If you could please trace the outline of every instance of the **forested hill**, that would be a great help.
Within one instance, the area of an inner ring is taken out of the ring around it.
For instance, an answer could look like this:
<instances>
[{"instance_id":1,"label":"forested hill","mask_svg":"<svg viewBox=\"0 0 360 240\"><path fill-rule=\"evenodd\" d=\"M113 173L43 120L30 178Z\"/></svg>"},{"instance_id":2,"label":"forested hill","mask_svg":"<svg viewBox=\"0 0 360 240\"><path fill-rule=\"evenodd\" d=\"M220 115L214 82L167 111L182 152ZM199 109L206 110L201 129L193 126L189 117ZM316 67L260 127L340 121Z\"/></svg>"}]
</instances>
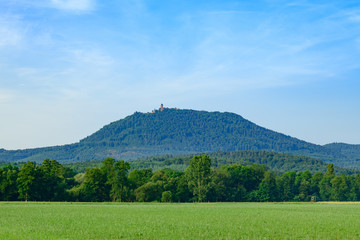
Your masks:
<instances>
[{"instance_id":1,"label":"forested hill","mask_svg":"<svg viewBox=\"0 0 360 240\"><path fill-rule=\"evenodd\" d=\"M360 163L360 144L356 145L354 144L336 143L330 143L332 144L328 144L324 145L324 147L340 153L343 155L344 155L349 159L353 159L355 162Z\"/></svg>"},{"instance_id":2,"label":"forested hill","mask_svg":"<svg viewBox=\"0 0 360 240\"><path fill-rule=\"evenodd\" d=\"M187 153L223 151L254 150L261 150L270 151L315 157L325 161L332 162L344 159L344 156L335 151L266 129L255 124L234 113L227 113L172 109L165 108L164 111L157 111L154 113L136 113L122 120L111 123L92 135L84 139L80 143L89 145L94 144L101 144L105 146L133 149L133 151L147 149L150 151L156 151L156 155L168 153Z\"/></svg>"},{"instance_id":3,"label":"forested hill","mask_svg":"<svg viewBox=\"0 0 360 240\"><path fill-rule=\"evenodd\" d=\"M314 157L327 162L332 162L339 166L350 167L357 167L355 159L349 158L335 150L310 143L266 129L255 124L234 113L227 113L172 109L165 108L162 112L158 110L153 113L141 113L137 112L130 116L105 126L100 130L77 143L63 146L23 150L13 151L0 150L0 161L41 161L46 158L56 159L61 162L70 162L96 159L101 160L107 157L129 160L150 156L169 154L184 154L202 152L227 151L250 150L260 150L269 151Z\"/></svg>"}]
</instances>

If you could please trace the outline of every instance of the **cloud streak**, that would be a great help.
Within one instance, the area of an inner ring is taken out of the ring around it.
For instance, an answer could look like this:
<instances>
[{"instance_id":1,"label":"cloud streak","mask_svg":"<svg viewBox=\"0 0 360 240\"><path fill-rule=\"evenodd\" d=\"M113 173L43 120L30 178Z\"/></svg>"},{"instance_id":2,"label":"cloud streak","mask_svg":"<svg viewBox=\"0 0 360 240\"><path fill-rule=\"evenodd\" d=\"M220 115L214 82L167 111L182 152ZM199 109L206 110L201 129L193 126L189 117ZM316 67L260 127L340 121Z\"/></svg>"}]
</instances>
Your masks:
<instances>
[{"instance_id":1,"label":"cloud streak","mask_svg":"<svg viewBox=\"0 0 360 240\"><path fill-rule=\"evenodd\" d=\"M86 12L90 12L94 10L95 8L95 4L94 0L51 0L51 3L53 7L58 9L68 11L80 13Z\"/></svg>"},{"instance_id":2,"label":"cloud streak","mask_svg":"<svg viewBox=\"0 0 360 240\"><path fill-rule=\"evenodd\" d=\"M8 17L0 16L0 48L8 46L15 46L19 44L23 38L23 36L18 26L18 20L13 18L14 17Z\"/></svg>"}]
</instances>

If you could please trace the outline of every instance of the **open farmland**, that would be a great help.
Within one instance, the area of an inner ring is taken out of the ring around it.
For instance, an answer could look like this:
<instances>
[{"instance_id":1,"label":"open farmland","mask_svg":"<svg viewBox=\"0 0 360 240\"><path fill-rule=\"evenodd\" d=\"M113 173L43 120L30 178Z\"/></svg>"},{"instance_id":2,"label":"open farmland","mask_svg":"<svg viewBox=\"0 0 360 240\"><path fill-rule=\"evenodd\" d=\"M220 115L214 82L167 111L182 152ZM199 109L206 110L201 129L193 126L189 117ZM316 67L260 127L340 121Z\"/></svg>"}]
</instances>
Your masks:
<instances>
[{"instance_id":1,"label":"open farmland","mask_svg":"<svg viewBox=\"0 0 360 240\"><path fill-rule=\"evenodd\" d=\"M1 202L0 207L0 239L360 239L360 204L352 203L341 204L333 203L203 203L174 204L150 203L146 204L134 203L39 203L8 202Z\"/></svg>"}]
</instances>

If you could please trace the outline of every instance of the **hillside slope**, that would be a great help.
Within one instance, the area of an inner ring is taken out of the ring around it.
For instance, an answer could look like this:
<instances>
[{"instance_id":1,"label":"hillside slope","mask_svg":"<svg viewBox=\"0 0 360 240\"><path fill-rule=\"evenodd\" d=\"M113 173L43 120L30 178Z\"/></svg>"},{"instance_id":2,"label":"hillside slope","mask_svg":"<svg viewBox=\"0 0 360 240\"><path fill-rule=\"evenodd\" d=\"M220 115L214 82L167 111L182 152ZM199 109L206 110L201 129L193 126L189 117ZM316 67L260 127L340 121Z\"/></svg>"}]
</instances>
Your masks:
<instances>
[{"instance_id":1,"label":"hillside slope","mask_svg":"<svg viewBox=\"0 0 360 240\"><path fill-rule=\"evenodd\" d=\"M41 161L45 158L51 158L63 162L70 162L96 159L100 160L107 157L130 160L148 156L168 154L183 154L201 152L252 150L260 150L269 151L314 157L327 162L333 162L339 166L354 167L354 161L337 151L332 149L310 143L266 129L255 124L234 113L227 113L172 109L166 108L162 111L156 111L152 113L141 113L137 112L130 116L105 126L98 131L82 140L78 143L61 146L13 151L0 150L0 161Z\"/></svg>"}]
</instances>

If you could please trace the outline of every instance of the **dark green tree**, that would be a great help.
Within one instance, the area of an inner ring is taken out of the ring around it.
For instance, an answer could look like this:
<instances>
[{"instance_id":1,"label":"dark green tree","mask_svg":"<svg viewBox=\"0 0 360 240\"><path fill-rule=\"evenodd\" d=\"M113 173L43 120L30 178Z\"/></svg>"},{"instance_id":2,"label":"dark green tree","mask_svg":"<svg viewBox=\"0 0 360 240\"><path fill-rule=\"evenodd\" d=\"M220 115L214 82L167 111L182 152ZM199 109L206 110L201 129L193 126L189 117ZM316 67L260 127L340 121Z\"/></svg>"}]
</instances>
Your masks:
<instances>
[{"instance_id":1,"label":"dark green tree","mask_svg":"<svg viewBox=\"0 0 360 240\"><path fill-rule=\"evenodd\" d=\"M19 192L19 197L20 199L24 199L26 202L30 199L32 199L32 196L34 192L34 185L36 173L36 168L34 163L32 162L26 162L28 163L24 164L19 173L18 176L17 180Z\"/></svg>"},{"instance_id":2,"label":"dark green tree","mask_svg":"<svg viewBox=\"0 0 360 240\"><path fill-rule=\"evenodd\" d=\"M316 199L320 199L320 183L323 177L323 173L318 172L313 175L310 181L310 195L316 197Z\"/></svg>"},{"instance_id":3,"label":"dark green tree","mask_svg":"<svg viewBox=\"0 0 360 240\"><path fill-rule=\"evenodd\" d=\"M136 169L132 170L129 174L128 177L128 181L130 189L129 194L129 200L135 201L136 199L136 197L135 190L146 183L149 182L152 176L152 169L148 168L144 169L140 169L142 170Z\"/></svg>"},{"instance_id":4,"label":"dark green tree","mask_svg":"<svg viewBox=\"0 0 360 240\"><path fill-rule=\"evenodd\" d=\"M148 168L144 169L140 169L142 170L136 169L132 170L129 174L128 177L128 181L129 179L132 188L135 189L141 186L150 181L151 178L153 174L152 171L152 169Z\"/></svg>"},{"instance_id":5,"label":"dark green tree","mask_svg":"<svg viewBox=\"0 0 360 240\"><path fill-rule=\"evenodd\" d=\"M309 201L311 196L309 195L310 193L310 187L311 187L310 183L312 176L310 172L308 171L303 171L305 172L300 172L296 177L295 181L295 185L297 189L298 196L294 199L296 200L305 201Z\"/></svg>"},{"instance_id":6,"label":"dark green tree","mask_svg":"<svg viewBox=\"0 0 360 240\"><path fill-rule=\"evenodd\" d=\"M330 198L332 190L332 186L331 181L335 176L334 165L332 164L328 164L326 173L320 182L319 191L321 200L323 201L327 201L331 199Z\"/></svg>"},{"instance_id":7,"label":"dark green tree","mask_svg":"<svg viewBox=\"0 0 360 240\"><path fill-rule=\"evenodd\" d=\"M183 175L179 177L177 181L176 192L175 200L179 202L188 202L192 201L193 197L193 193L189 188L187 177L184 173Z\"/></svg>"},{"instance_id":8,"label":"dark green tree","mask_svg":"<svg viewBox=\"0 0 360 240\"><path fill-rule=\"evenodd\" d=\"M112 184L112 187L110 192L114 201L124 201L128 199L129 184L127 176L130 168L130 164L129 163L122 160L120 160L115 163L115 180Z\"/></svg>"},{"instance_id":9,"label":"dark green tree","mask_svg":"<svg viewBox=\"0 0 360 240\"><path fill-rule=\"evenodd\" d=\"M7 201L13 201L17 200L19 195L18 192L17 181L19 169L10 165L1 169L0 167L0 200Z\"/></svg>"},{"instance_id":10,"label":"dark green tree","mask_svg":"<svg viewBox=\"0 0 360 240\"><path fill-rule=\"evenodd\" d=\"M106 181L104 189L105 192L109 192L109 195L113 202L114 201L116 200L115 186L116 184L116 173L115 162L116 162L114 158L106 158L102 161L102 165L100 169L102 173L106 179Z\"/></svg>"},{"instance_id":11,"label":"dark green tree","mask_svg":"<svg viewBox=\"0 0 360 240\"><path fill-rule=\"evenodd\" d=\"M42 163L37 169L36 180L36 190L37 194L36 195L37 200L48 201L60 201L66 199L66 185L64 176L65 170L61 164L55 160L45 159Z\"/></svg>"},{"instance_id":12,"label":"dark green tree","mask_svg":"<svg viewBox=\"0 0 360 240\"><path fill-rule=\"evenodd\" d=\"M236 202L248 200L248 193L258 188L260 183L263 176L257 176L259 171L256 167L252 166L242 166L239 164L233 164L224 168L229 174L228 190L231 194L229 201L236 201ZM263 175L263 173L260 174Z\"/></svg>"},{"instance_id":13,"label":"dark green tree","mask_svg":"<svg viewBox=\"0 0 360 240\"><path fill-rule=\"evenodd\" d=\"M148 182L146 183L135 190L136 200L140 202L144 202L159 201L161 200L162 194L161 186L155 183L151 182Z\"/></svg>"},{"instance_id":14,"label":"dark green tree","mask_svg":"<svg viewBox=\"0 0 360 240\"><path fill-rule=\"evenodd\" d=\"M85 174L85 178L80 188L81 199L84 201L96 202L109 201L109 192L106 184L107 180L106 176L103 171L102 171L98 168L94 168L90 169L87 169Z\"/></svg>"},{"instance_id":15,"label":"dark green tree","mask_svg":"<svg viewBox=\"0 0 360 240\"><path fill-rule=\"evenodd\" d=\"M206 197L209 201L216 202L222 202L231 201L233 194L231 191L232 187L230 185L230 175L226 170L225 168L222 168L217 171L214 171L211 177L211 180L209 190L207 193L207 197Z\"/></svg>"},{"instance_id":16,"label":"dark green tree","mask_svg":"<svg viewBox=\"0 0 360 240\"><path fill-rule=\"evenodd\" d=\"M350 201L359 201L360 199L360 173L356 174L358 175L353 175L347 176L349 188L348 199Z\"/></svg>"},{"instance_id":17,"label":"dark green tree","mask_svg":"<svg viewBox=\"0 0 360 240\"><path fill-rule=\"evenodd\" d=\"M257 195L256 193L257 201L263 202L270 201L276 201L278 196L276 182L275 174L269 171L266 171L264 175L264 179L262 181L259 186L259 190L257 190Z\"/></svg>"},{"instance_id":18,"label":"dark green tree","mask_svg":"<svg viewBox=\"0 0 360 240\"><path fill-rule=\"evenodd\" d=\"M332 188L331 193L330 200L340 201L344 201L348 200L348 194L350 193L349 188L349 187L347 184L347 180L345 175L340 175L342 176L337 176L332 179L331 182Z\"/></svg>"},{"instance_id":19,"label":"dark green tree","mask_svg":"<svg viewBox=\"0 0 360 240\"><path fill-rule=\"evenodd\" d=\"M287 172L282 175L278 179L278 186L279 192L281 196L281 200L284 201L289 201L294 199L296 192L295 181L296 177L296 173L293 171L289 172Z\"/></svg>"},{"instance_id":20,"label":"dark green tree","mask_svg":"<svg viewBox=\"0 0 360 240\"><path fill-rule=\"evenodd\" d=\"M335 173L334 166L332 163L329 163L327 166L327 170L325 174L325 177L329 177L331 178L335 177Z\"/></svg>"}]
</instances>

